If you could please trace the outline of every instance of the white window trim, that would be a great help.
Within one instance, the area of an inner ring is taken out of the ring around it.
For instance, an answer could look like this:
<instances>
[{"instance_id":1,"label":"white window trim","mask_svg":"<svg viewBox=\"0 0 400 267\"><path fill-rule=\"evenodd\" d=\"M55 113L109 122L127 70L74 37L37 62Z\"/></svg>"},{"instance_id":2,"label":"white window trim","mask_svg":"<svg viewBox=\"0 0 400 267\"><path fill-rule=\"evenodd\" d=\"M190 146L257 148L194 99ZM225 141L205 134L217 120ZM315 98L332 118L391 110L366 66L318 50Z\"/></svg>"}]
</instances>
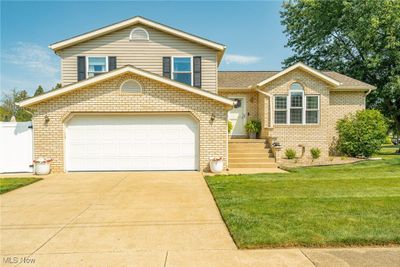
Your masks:
<instances>
[{"instance_id":1,"label":"white window trim","mask_svg":"<svg viewBox=\"0 0 400 267\"><path fill-rule=\"evenodd\" d=\"M273 102L274 108L273 116L274 124L281 125L289 124L288 123L288 95L274 95L274 104ZM286 122L284 123L277 123L275 120L275 111L286 111ZM279 97L286 97L286 109L276 108L276 98Z\"/></svg>"},{"instance_id":2,"label":"white window trim","mask_svg":"<svg viewBox=\"0 0 400 267\"><path fill-rule=\"evenodd\" d=\"M107 69L103 72L97 72L100 73L105 73L109 71L109 69L108 56L100 55L93 55L89 56L86 56L86 78L90 78L89 75L89 58L92 58L101 57L106 59L106 63L104 64L106 64L105 69ZM93 78L95 76L94 74Z\"/></svg>"},{"instance_id":3,"label":"white window trim","mask_svg":"<svg viewBox=\"0 0 400 267\"><path fill-rule=\"evenodd\" d=\"M306 116L304 119L305 124L316 125L320 123L320 95L305 95L305 116L307 111L317 111L317 122L315 123L307 123L306 120ZM317 109L308 109L307 106L307 97L317 97L318 105L317 104Z\"/></svg>"},{"instance_id":4,"label":"white window trim","mask_svg":"<svg viewBox=\"0 0 400 267\"><path fill-rule=\"evenodd\" d=\"M136 27L132 29L129 35L129 41L147 41L151 40L149 38L149 34L147 30L141 27ZM132 37L132 33L136 30L142 30L146 33L147 37L146 39L133 39Z\"/></svg>"},{"instance_id":5,"label":"white window trim","mask_svg":"<svg viewBox=\"0 0 400 267\"><path fill-rule=\"evenodd\" d=\"M287 105L289 113L288 111L287 116L287 124L296 125L300 125L305 124L305 108L304 104L305 96L304 90L289 90L289 95L287 99L288 101ZM290 118L291 109L301 109L302 111L302 122L300 123L291 123ZM302 94L302 107L292 107L291 104L292 94L293 92Z\"/></svg>"},{"instance_id":6,"label":"white window trim","mask_svg":"<svg viewBox=\"0 0 400 267\"><path fill-rule=\"evenodd\" d=\"M191 82L190 86L193 86L193 76L194 78L193 71L193 56L173 56L171 62L171 77L174 81L174 74L177 73L190 73L191 75ZM181 71L175 72L174 69L174 63L176 58L190 58L191 63L190 64L191 71L189 72L185 71ZM178 80L177 82L179 82Z\"/></svg>"}]
</instances>

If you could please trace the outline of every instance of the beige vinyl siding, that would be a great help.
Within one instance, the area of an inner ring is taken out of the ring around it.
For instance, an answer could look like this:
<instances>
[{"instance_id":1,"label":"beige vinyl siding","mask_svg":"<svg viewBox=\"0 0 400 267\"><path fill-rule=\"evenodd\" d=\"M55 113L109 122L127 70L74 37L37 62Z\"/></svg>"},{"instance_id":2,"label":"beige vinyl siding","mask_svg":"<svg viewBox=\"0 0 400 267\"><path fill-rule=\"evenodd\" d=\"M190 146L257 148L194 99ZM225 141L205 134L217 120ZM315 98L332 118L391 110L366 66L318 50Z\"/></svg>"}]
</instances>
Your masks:
<instances>
[{"instance_id":1,"label":"beige vinyl siding","mask_svg":"<svg viewBox=\"0 0 400 267\"><path fill-rule=\"evenodd\" d=\"M66 85L77 81L77 56L117 56L117 67L121 67L129 64L157 74L162 76L162 56L202 56L202 88L215 93L217 82L217 60L215 50L148 27L141 25L136 25L69 47L58 52L58 54L61 58L62 74L62 84ZM132 29L138 26L147 30L150 37L150 41L129 41L129 35Z\"/></svg>"}]
</instances>

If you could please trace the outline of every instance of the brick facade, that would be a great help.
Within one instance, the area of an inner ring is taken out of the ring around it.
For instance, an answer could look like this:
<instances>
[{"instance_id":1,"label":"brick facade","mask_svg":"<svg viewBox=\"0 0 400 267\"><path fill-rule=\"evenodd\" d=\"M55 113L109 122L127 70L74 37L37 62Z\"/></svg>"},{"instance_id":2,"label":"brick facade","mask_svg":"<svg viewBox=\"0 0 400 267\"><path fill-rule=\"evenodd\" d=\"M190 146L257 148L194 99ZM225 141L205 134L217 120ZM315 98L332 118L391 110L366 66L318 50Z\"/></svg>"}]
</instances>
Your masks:
<instances>
[{"instance_id":1,"label":"brick facade","mask_svg":"<svg viewBox=\"0 0 400 267\"><path fill-rule=\"evenodd\" d=\"M208 170L209 157L220 156L227 158L227 107L221 103L145 78L131 74L126 74L86 87L32 106L35 111L33 119L35 158L41 156L53 158L52 166L54 172L64 172L64 149L65 131L64 127L71 115L75 113L133 113L144 112L159 113L178 112L189 113L197 119L199 124L199 144L200 170ZM121 94L119 87L123 81L133 78L140 82L143 88L142 94ZM212 113L215 117L215 121L211 121ZM45 120L46 114L49 120L46 124Z\"/></svg>"},{"instance_id":2,"label":"brick facade","mask_svg":"<svg viewBox=\"0 0 400 267\"><path fill-rule=\"evenodd\" d=\"M365 92L344 92L332 91L328 84L302 70L295 70L267 84L262 90L272 95L288 95L290 85L295 82L301 83L304 88L305 94L320 95L320 123L315 125L310 124L300 125L275 125L270 130L267 126L270 119L269 110L270 101L269 98L260 94L259 99L259 109L264 111L260 116L263 126L262 137L272 137L282 145L282 153L288 148L292 148L296 150L299 157L301 154L301 149L298 145L305 145L305 156L310 156L310 149L314 147L320 148L323 156L328 156L337 134L335 129L337 120L344 117L347 113L352 113L365 108Z\"/></svg>"}]
</instances>

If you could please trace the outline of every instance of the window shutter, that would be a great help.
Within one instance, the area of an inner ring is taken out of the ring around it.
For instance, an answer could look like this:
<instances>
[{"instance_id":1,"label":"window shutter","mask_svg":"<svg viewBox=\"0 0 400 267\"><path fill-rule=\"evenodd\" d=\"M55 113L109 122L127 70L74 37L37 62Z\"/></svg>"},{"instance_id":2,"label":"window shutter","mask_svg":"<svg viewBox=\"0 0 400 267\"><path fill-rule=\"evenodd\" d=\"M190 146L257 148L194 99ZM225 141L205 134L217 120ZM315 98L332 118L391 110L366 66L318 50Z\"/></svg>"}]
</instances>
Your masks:
<instances>
[{"instance_id":1,"label":"window shutter","mask_svg":"<svg viewBox=\"0 0 400 267\"><path fill-rule=\"evenodd\" d=\"M193 86L196 87L201 88L201 58L200 56L196 56L194 57L193 58Z\"/></svg>"},{"instance_id":2,"label":"window shutter","mask_svg":"<svg viewBox=\"0 0 400 267\"><path fill-rule=\"evenodd\" d=\"M109 56L108 59L108 71L111 71L117 68L117 60L115 56Z\"/></svg>"},{"instance_id":3,"label":"window shutter","mask_svg":"<svg viewBox=\"0 0 400 267\"><path fill-rule=\"evenodd\" d=\"M78 56L77 59L77 64L78 74L77 72L78 77L77 77L79 82L80 81L86 79L86 57L84 56Z\"/></svg>"},{"instance_id":4,"label":"window shutter","mask_svg":"<svg viewBox=\"0 0 400 267\"><path fill-rule=\"evenodd\" d=\"M163 76L169 78L171 78L171 57L163 57Z\"/></svg>"}]
</instances>

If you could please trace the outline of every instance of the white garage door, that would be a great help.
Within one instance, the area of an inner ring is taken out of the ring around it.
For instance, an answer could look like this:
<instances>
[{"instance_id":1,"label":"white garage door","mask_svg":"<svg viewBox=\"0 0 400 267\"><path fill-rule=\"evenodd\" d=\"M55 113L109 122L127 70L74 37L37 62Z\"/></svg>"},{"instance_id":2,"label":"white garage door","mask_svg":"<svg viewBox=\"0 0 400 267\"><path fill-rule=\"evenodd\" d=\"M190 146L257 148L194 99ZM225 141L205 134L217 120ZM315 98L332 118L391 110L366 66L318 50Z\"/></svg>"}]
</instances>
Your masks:
<instances>
[{"instance_id":1,"label":"white garage door","mask_svg":"<svg viewBox=\"0 0 400 267\"><path fill-rule=\"evenodd\" d=\"M196 122L188 115L95 115L74 116L66 125L66 171L107 171L130 170L198 170L198 127Z\"/></svg>"}]
</instances>

